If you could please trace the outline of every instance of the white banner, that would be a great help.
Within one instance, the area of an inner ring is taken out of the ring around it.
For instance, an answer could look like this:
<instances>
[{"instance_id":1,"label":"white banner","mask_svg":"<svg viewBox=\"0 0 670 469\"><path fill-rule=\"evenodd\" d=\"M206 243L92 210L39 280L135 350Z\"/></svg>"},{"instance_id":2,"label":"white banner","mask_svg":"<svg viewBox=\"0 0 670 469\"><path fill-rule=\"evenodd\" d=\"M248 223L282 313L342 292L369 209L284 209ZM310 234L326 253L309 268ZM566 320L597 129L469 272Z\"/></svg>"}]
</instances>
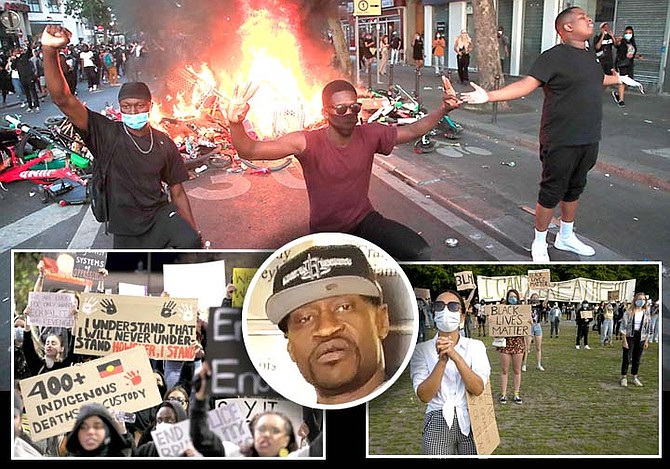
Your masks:
<instances>
[{"instance_id":1,"label":"white banner","mask_svg":"<svg viewBox=\"0 0 670 469\"><path fill-rule=\"evenodd\" d=\"M210 262L187 264L168 264L163 266L164 285L163 289L172 297L198 298L198 311L208 311L209 307L219 307L224 297L227 283L225 276L225 260L219 260Z\"/></svg>"},{"instance_id":2,"label":"white banner","mask_svg":"<svg viewBox=\"0 0 670 469\"><path fill-rule=\"evenodd\" d=\"M603 301L608 301L608 291L617 291L620 300L627 300L632 301L635 293L636 279L612 281L600 281L580 277L570 280L559 282L553 282L549 288L535 289L529 289L528 275L518 275L516 276L505 276L495 277L477 276L477 283L479 298L489 302L499 301L504 298L509 289L516 289L522 297L529 297L533 293L537 293L541 299L547 299L551 301L572 302L579 302L586 300L591 303L597 303Z\"/></svg>"}]
</instances>

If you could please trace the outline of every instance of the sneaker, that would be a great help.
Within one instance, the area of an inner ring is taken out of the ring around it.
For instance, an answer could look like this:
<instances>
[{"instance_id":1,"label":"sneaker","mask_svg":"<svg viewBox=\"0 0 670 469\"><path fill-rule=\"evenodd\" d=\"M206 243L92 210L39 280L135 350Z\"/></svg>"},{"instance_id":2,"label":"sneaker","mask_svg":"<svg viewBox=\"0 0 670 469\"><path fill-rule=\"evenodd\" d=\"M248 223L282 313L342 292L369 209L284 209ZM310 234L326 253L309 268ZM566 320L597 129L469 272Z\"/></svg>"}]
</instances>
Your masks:
<instances>
[{"instance_id":1,"label":"sneaker","mask_svg":"<svg viewBox=\"0 0 670 469\"><path fill-rule=\"evenodd\" d=\"M622 101L619 101L618 104L619 107L625 107L625 103L622 99Z\"/></svg>"},{"instance_id":2,"label":"sneaker","mask_svg":"<svg viewBox=\"0 0 670 469\"><path fill-rule=\"evenodd\" d=\"M547 250L547 243L541 243L533 241L531 245L531 250L532 258L533 262L538 262L543 263L550 262L549 256Z\"/></svg>"},{"instance_id":3,"label":"sneaker","mask_svg":"<svg viewBox=\"0 0 670 469\"><path fill-rule=\"evenodd\" d=\"M544 367L540 364L538 364L537 367L538 370L541 371L545 371Z\"/></svg>"},{"instance_id":4,"label":"sneaker","mask_svg":"<svg viewBox=\"0 0 670 469\"><path fill-rule=\"evenodd\" d=\"M576 235L573 233L565 239L559 235L555 238L554 247L559 250L570 251L583 256L591 256L595 254L595 250L578 239Z\"/></svg>"},{"instance_id":5,"label":"sneaker","mask_svg":"<svg viewBox=\"0 0 670 469\"><path fill-rule=\"evenodd\" d=\"M623 379L622 377L620 383L622 387L626 387L628 386L627 379L625 376Z\"/></svg>"},{"instance_id":6,"label":"sneaker","mask_svg":"<svg viewBox=\"0 0 670 469\"><path fill-rule=\"evenodd\" d=\"M578 350L580 349L580 346L578 345L577 344L575 348Z\"/></svg>"},{"instance_id":7,"label":"sneaker","mask_svg":"<svg viewBox=\"0 0 670 469\"><path fill-rule=\"evenodd\" d=\"M585 349L589 349L590 351L590 349L589 345L585 345L584 348Z\"/></svg>"},{"instance_id":8,"label":"sneaker","mask_svg":"<svg viewBox=\"0 0 670 469\"><path fill-rule=\"evenodd\" d=\"M618 104L619 104L619 95L617 91L612 91L611 95L612 95L613 98L615 103Z\"/></svg>"},{"instance_id":9,"label":"sneaker","mask_svg":"<svg viewBox=\"0 0 670 469\"><path fill-rule=\"evenodd\" d=\"M499 402L502 404L506 404L507 402L507 397L504 395L503 395L499 397Z\"/></svg>"},{"instance_id":10,"label":"sneaker","mask_svg":"<svg viewBox=\"0 0 670 469\"><path fill-rule=\"evenodd\" d=\"M526 372L527 368L525 364L523 364L521 370L523 371L521 372Z\"/></svg>"},{"instance_id":11,"label":"sneaker","mask_svg":"<svg viewBox=\"0 0 670 469\"><path fill-rule=\"evenodd\" d=\"M520 396L514 396L513 400L515 404L522 404L523 402Z\"/></svg>"},{"instance_id":12,"label":"sneaker","mask_svg":"<svg viewBox=\"0 0 670 469\"><path fill-rule=\"evenodd\" d=\"M636 378L633 380L633 384L636 386L642 387L644 385L638 380L640 379Z\"/></svg>"}]
</instances>

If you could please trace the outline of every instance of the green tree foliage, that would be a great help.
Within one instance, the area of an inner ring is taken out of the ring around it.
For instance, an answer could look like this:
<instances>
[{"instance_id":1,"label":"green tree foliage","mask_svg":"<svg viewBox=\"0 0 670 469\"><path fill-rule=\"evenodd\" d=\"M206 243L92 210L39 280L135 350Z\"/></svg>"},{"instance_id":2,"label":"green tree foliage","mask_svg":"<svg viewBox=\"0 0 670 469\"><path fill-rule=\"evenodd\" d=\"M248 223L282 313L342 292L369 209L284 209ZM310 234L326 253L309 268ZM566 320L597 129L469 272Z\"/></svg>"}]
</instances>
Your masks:
<instances>
[{"instance_id":1,"label":"green tree foliage","mask_svg":"<svg viewBox=\"0 0 670 469\"><path fill-rule=\"evenodd\" d=\"M26 306L28 299L28 293L32 291L38 274L37 265L42 256L41 253L32 252L24 253L14 253L14 280L13 297L16 309L16 313L22 313Z\"/></svg>"},{"instance_id":2,"label":"green tree foliage","mask_svg":"<svg viewBox=\"0 0 670 469\"><path fill-rule=\"evenodd\" d=\"M66 14L79 18L83 17L93 21L94 25L106 25L110 23L112 10L107 0L65 0L64 5Z\"/></svg>"},{"instance_id":3,"label":"green tree foliage","mask_svg":"<svg viewBox=\"0 0 670 469\"><path fill-rule=\"evenodd\" d=\"M444 264L408 264L402 266L404 271L413 287L430 289L432 298L444 290L456 290L454 273L471 270L475 278L479 275L493 277L503 276L526 275L529 270L550 269L552 282L565 281L580 277L602 281L610 281L636 279L636 291L643 291L654 299L659 299L659 268L657 264L581 264L572 264L540 265L530 264L478 264L474 265Z\"/></svg>"}]
</instances>

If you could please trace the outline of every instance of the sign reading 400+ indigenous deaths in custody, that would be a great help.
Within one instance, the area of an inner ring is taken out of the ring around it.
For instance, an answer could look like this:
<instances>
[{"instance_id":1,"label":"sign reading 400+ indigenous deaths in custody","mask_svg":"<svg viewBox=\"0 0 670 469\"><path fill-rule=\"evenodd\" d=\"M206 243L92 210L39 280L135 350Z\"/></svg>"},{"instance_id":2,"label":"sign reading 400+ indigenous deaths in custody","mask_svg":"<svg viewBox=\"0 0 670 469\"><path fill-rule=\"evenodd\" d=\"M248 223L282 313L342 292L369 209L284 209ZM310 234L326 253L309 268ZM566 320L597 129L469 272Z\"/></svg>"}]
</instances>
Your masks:
<instances>
[{"instance_id":1,"label":"sign reading 400+ indigenous deaths in custody","mask_svg":"<svg viewBox=\"0 0 670 469\"><path fill-rule=\"evenodd\" d=\"M487 319L489 335L493 337L507 337L526 336L530 335L532 305L526 305L492 304L494 305L485 305L484 309Z\"/></svg>"},{"instance_id":2,"label":"sign reading 400+ indigenous deaths in custody","mask_svg":"<svg viewBox=\"0 0 670 469\"><path fill-rule=\"evenodd\" d=\"M197 309L198 300L194 298L148 297L83 293L80 299L80 305L74 328L75 345L74 352L89 355L103 356L137 346L143 346L151 359L183 361L192 361L195 356Z\"/></svg>"},{"instance_id":3,"label":"sign reading 400+ indigenous deaths in custody","mask_svg":"<svg viewBox=\"0 0 670 469\"><path fill-rule=\"evenodd\" d=\"M67 432L72 428L82 405L93 402L99 403L111 410L119 410L127 412L136 412L159 404L162 400L146 350L141 346L121 352L19 381L26 414L31 432L31 438L36 441Z\"/></svg>"}]
</instances>

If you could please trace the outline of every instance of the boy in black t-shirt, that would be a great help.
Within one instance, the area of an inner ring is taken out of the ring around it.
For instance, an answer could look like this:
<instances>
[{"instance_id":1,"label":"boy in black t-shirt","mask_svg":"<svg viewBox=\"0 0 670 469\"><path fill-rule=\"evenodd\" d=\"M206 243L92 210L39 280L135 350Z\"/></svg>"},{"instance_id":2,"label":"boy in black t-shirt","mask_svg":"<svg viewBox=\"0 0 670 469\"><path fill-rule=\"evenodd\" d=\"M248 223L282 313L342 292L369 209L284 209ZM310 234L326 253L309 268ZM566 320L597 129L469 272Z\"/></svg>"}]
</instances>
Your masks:
<instances>
[{"instance_id":1,"label":"boy in black t-shirt","mask_svg":"<svg viewBox=\"0 0 670 469\"><path fill-rule=\"evenodd\" d=\"M463 101L475 104L498 101L507 101L528 95L538 87L542 87L545 95L540 128L540 160L542 164L542 175L535 213L535 236L531 246L533 262L549 262L546 235L555 207L560 204L561 220L559 232L554 242L554 248L573 252L581 256L591 256L595 254L595 250L578 239L573 230L578 200L586 185L588 171L595 166L601 134L602 116L602 87L622 83L619 74L605 75L592 50L586 49L586 43L593 35L593 21L580 7L570 7L560 12L555 21L555 29L563 41L539 55L527 76L499 90L487 91L473 83L474 92L461 94Z\"/></svg>"}]
</instances>

